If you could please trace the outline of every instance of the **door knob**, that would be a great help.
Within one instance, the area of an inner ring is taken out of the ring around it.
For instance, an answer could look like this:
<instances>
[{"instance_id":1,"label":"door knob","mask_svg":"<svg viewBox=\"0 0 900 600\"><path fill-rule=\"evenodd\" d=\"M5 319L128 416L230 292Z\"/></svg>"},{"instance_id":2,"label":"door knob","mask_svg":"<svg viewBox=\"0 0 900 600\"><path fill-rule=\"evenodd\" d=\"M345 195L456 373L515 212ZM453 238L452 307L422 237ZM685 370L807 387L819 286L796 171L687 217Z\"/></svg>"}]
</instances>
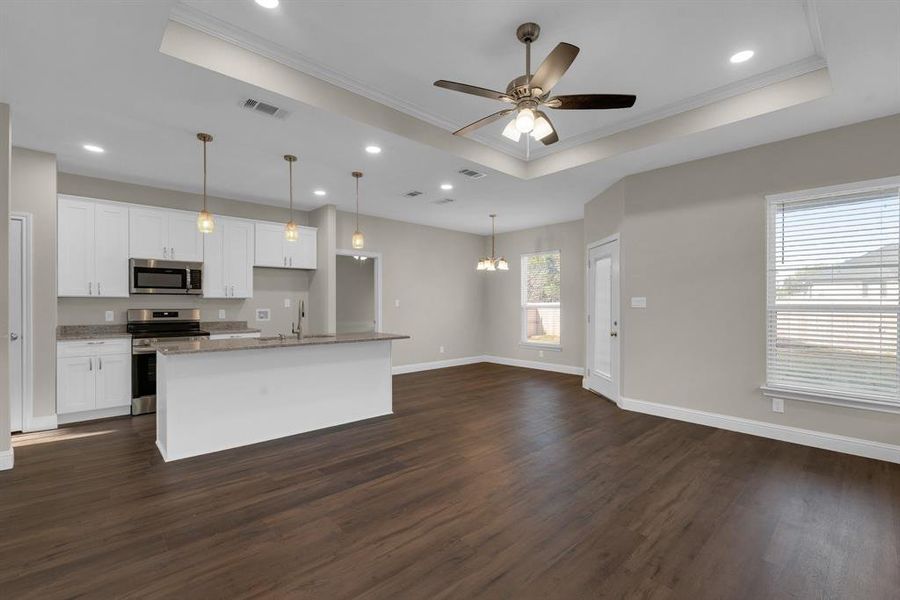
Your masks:
<instances>
[{"instance_id":1,"label":"door knob","mask_svg":"<svg viewBox=\"0 0 900 600\"><path fill-rule=\"evenodd\" d=\"M11 341L15 341L19 339L19 335L16 333L10 333L10 337L9 335Z\"/></svg>"}]
</instances>

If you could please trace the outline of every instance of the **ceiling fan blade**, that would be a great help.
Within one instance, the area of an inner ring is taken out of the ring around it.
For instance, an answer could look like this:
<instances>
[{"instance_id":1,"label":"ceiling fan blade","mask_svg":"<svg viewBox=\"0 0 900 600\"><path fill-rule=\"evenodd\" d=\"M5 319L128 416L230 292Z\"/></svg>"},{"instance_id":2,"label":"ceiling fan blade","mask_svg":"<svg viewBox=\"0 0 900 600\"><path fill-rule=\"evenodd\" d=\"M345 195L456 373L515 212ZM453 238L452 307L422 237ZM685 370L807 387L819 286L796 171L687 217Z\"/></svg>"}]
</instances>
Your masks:
<instances>
[{"instance_id":1,"label":"ceiling fan blade","mask_svg":"<svg viewBox=\"0 0 900 600\"><path fill-rule=\"evenodd\" d=\"M464 93L507 102L513 102L512 98L505 94L494 90L466 84L444 80L439 80L434 82L434 86Z\"/></svg>"},{"instance_id":2,"label":"ceiling fan blade","mask_svg":"<svg viewBox=\"0 0 900 600\"><path fill-rule=\"evenodd\" d=\"M559 80L565 73L571 65L579 52L579 47L564 42L558 44L545 59L534 74L531 80L531 88L541 88L542 94L546 94Z\"/></svg>"},{"instance_id":3,"label":"ceiling fan blade","mask_svg":"<svg viewBox=\"0 0 900 600\"><path fill-rule=\"evenodd\" d=\"M514 112L514 109L504 109L472 123L454 132L454 135L463 136L484 126L494 122L506 115Z\"/></svg>"},{"instance_id":4,"label":"ceiling fan blade","mask_svg":"<svg viewBox=\"0 0 900 600\"><path fill-rule=\"evenodd\" d=\"M559 141L558 133L552 123L548 116L542 111L537 111L537 115L544 118L550 126L552 130L551 132L540 140L544 145L550 145L555 143Z\"/></svg>"},{"instance_id":5,"label":"ceiling fan blade","mask_svg":"<svg viewBox=\"0 0 900 600\"><path fill-rule=\"evenodd\" d=\"M633 106L636 100L636 95L614 94L577 94L575 95L564 95L551 98L546 101L543 105L553 108L567 110L610 109L629 108Z\"/></svg>"}]
</instances>

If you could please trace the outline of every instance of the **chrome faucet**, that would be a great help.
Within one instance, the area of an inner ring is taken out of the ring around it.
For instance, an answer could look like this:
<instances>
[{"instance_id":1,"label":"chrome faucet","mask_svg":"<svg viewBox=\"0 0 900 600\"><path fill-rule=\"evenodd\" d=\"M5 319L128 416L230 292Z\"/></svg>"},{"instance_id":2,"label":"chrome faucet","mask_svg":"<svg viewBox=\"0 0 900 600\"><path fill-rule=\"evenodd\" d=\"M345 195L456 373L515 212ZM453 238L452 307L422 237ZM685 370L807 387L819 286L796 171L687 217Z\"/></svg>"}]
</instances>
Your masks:
<instances>
[{"instance_id":1,"label":"chrome faucet","mask_svg":"<svg viewBox=\"0 0 900 600\"><path fill-rule=\"evenodd\" d=\"M303 336L302 327L302 320L305 316L305 304L303 300L300 300L298 307L298 321L296 327L292 321L292 334L296 335L297 339L301 340Z\"/></svg>"}]
</instances>

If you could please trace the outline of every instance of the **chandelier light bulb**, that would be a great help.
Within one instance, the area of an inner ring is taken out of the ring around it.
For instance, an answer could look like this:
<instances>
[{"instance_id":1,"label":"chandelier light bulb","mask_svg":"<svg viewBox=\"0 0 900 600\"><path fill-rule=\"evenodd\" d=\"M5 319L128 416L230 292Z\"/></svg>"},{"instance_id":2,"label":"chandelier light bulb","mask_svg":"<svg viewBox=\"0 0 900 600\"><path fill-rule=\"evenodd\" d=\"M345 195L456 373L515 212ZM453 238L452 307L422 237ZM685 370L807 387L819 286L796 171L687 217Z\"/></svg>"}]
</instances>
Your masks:
<instances>
[{"instance_id":1,"label":"chandelier light bulb","mask_svg":"<svg viewBox=\"0 0 900 600\"><path fill-rule=\"evenodd\" d=\"M515 128L521 133L529 133L534 129L535 123L535 114L533 110L529 108L523 108L518 113L515 120Z\"/></svg>"}]
</instances>

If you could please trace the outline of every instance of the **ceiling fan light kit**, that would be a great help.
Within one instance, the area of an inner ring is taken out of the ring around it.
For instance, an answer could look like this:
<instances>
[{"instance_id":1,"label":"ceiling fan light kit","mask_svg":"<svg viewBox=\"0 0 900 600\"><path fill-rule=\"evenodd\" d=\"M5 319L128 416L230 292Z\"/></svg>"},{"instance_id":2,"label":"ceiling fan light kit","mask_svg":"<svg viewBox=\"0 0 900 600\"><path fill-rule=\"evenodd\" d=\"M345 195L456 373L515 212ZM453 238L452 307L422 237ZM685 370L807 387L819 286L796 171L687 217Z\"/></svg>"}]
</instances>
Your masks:
<instances>
[{"instance_id":1,"label":"ceiling fan light kit","mask_svg":"<svg viewBox=\"0 0 900 600\"><path fill-rule=\"evenodd\" d=\"M514 106L496 112L455 131L454 135L463 136L507 116L516 114L503 130L503 136L515 142L519 141L523 132L547 146L559 141L558 133L547 115L539 109L580 110L629 108L636 102L636 96L619 94L587 94L551 96L550 91L567 71L579 53L579 47L563 42L558 44L545 59L533 74L531 70L531 45L540 36L540 26L535 23L524 23L517 28L516 36L526 47L525 74L514 79L507 85L505 93L481 87L445 80L434 81L434 86L500 101Z\"/></svg>"}]
</instances>

